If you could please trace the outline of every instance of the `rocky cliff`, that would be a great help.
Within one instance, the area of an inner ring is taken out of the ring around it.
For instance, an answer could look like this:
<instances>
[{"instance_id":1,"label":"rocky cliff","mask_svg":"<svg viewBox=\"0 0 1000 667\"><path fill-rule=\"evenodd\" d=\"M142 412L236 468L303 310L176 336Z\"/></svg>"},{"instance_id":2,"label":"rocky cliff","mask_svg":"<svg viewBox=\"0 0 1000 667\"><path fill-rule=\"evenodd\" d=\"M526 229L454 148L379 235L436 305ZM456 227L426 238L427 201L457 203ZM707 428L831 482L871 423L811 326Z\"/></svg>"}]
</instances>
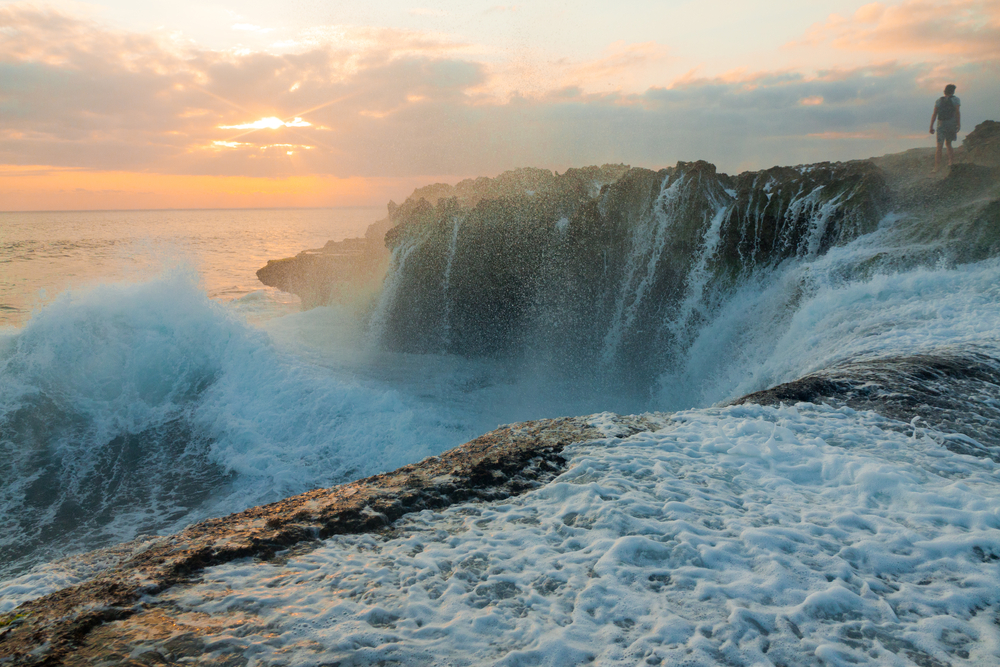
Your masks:
<instances>
[{"instance_id":1,"label":"rocky cliff","mask_svg":"<svg viewBox=\"0 0 1000 667\"><path fill-rule=\"evenodd\" d=\"M385 237L394 254L393 269L374 321L389 348L415 352L446 352L464 355L502 355L529 347L555 354L568 349L579 361L612 364L635 358L636 351L667 350L682 342L693 304L687 301L745 274L795 257L814 256L872 230L887 209L889 194L881 171L869 162L776 169L732 177L717 172L713 165L697 161L662 170L631 169L598 190L567 173L557 178L549 189L482 201L471 208L454 199L440 200L437 206L416 202Z\"/></svg>"},{"instance_id":2,"label":"rocky cliff","mask_svg":"<svg viewBox=\"0 0 1000 667\"><path fill-rule=\"evenodd\" d=\"M323 248L304 250L294 257L268 261L266 265L257 271L258 279L265 284L298 295L304 309L350 300L379 287L388 265L388 255L381 240L381 235L372 234L370 238L353 238L340 241L329 241ZM376 223L371 227L382 230L383 235L389 226Z\"/></svg>"},{"instance_id":3,"label":"rocky cliff","mask_svg":"<svg viewBox=\"0 0 1000 667\"><path fill-rule=\"evenodd\" d=\"M883 222L904 216L913 223L891 230L897 244L911 249L891 261L932 261L943 253L955 261L973 261L1000 253L1000 144L997 123L988 121L968 135L954 168L932 176L932 148L866 160L775 168L730 177L706 162L682 163L659 171L615 165L569 170L561 175L534 168L418 190L400 206L390 203L388 216L363 240L353 240L269 264L258 272L263 282L301 294L306 308L336 299L337 285L380 283L383 267L388 266L378 299L369 312L371 333L386 348L398 351L500 357L519 356L566 371L602 369L620 385L645 387L652 380L650 369L663 369L688 344L709 313L749 279L793 261L810 261L875 231ZM876 270L884 258L872 258L869 270Z\"/></svg>"}]
</instances>

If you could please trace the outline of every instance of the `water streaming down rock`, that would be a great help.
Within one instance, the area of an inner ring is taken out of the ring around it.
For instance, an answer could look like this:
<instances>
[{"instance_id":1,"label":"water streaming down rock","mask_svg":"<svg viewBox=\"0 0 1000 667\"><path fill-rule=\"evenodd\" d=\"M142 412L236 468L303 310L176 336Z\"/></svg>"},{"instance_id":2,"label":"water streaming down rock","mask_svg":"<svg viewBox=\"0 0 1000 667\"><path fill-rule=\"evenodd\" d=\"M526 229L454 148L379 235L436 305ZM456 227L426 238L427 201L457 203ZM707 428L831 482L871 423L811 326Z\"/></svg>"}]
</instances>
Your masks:
<instances>
[{"instance_id":1,"label":"water streaming down rock","mask_svg":"<svg viewBox=\"0 0 1000 667\"><path fill-rule=\"evenodd\" d=\"M390 203L389 215L367 239L368 247L393 253L381 294L369 318L371 337L389 351L450 354L526 361L528 367L549 375L580 379L600 391L628 387L643 395L663 376L676 378L693 343L736 295L745 300L749 289L772 299L758 304L761 320L785 322L821 283L866 280L877 274L983 260L1000 252L1000 200L995 123L986 122L969 135L954 167L943 177L928 177L933 150L922 149L865 160L774 168L728 176L706 162L683 163L657 171L614 165L571 169L561 175L538 169L520 169L489 178L470 179L453 186L438 184L419 189L400 206ZM853 248L835 262L825 260L832 248ZM761 328L744 313L742 328ZM287 280L278 287L301 289Z\"/></svg>"},{"instance_id":2,"label":"water streaming down rock","mask_svg":"<svg viewBox=\"0 0 1000 667\"><path fill-rule=\"evenodd\" d=\"M572 170L526 189L466 205L458 197L440 198L435 207L424 199L409 201L398 210L385 242L392 249L407 247L406 261L393 261L386 283L391 298L380 303L373 325L388 348L411 352L445 351L466 356L524 355L550 361L562 369L596 369L629 385L648 385L688 343L710 303L721 298L749 273L775 267L786 259L808 259L875 229L887 209L888 190L883 172L869 162L776 169L731 178L703 161L661 170L631 169L607 174Z\"/></svg>"},{"instance_id":3,"label":"water streaming down rock","mask_svg":"<svg viewBox=\"0 0 1000 667\"><path fill-rule=\"evenodd\" d=\"M443 278L443 287L445 306L443 328L444 350L449 346L451 329L450 322L450 302L448 296L452 268L457 245L458 234L461 222L457 217L454 223L453 230L449 246Z\"/></svg>"},{"instance_id":4,"label":"water streaming down rock","mask_svg":"<svg viewBox=\"0 0 1000 667\"><path fill-rule=\"evenodd\" d=\"M394 303L402 281L407 260L420 243L416 241L412 241L394 248L389 264L392 269L387 276L381 293L370 319L370 329L374 334L372 340L375 345L383 343L383 337L389 312Z\"/></svg>"},{"instance_id":5,"label":"water streaming down rock","mask_svg":"<svg viewBox=\"0 0 1000 667\"><path fill-rule=\"evenodd\" d=\"M612 362L617 354L626 331L632 328L643 303L654 283L657 269L668 239L671 235L671 226L679 216L680 210L686 202L682 194L685 179L684 175L672 180L668 177L663 182L660 193L652 207L650 214L642 217L632 233L629 252L610 324L602 346L601 360L604 365Z\"/></svg>"}]
</instances>

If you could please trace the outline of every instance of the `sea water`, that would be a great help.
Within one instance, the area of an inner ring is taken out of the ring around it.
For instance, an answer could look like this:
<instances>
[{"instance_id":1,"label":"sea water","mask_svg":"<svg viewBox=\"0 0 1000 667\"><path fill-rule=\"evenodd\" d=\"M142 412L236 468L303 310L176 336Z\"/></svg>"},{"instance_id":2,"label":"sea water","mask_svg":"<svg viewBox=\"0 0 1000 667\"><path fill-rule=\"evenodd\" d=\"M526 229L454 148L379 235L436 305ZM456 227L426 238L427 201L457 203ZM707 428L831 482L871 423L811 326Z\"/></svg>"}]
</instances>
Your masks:
<instances>
[{"instance_id":1,"label":"sea water","mask_svg":"<svg viewBox=\"0 0 1000 667\"><path fill-rule=\"evenodd\" d=\"M286 209L0 212L0 327L23 325L34 311L64 291L75 290L99 283L148 280L170 267L185 266L196 272L200 286L212 300L225 301L246 297L258 303L272 301L272 305L297 304L297 298L263 287L253 273L270 259L291 256L305 249L322 247L327 241L360 236L372 222L385 216L384 209L365 207L330 209Z\"/></svg>"},{"instance_id":2,"label":"sea water","mask_svg":"<svg viewBox=\"0 0 1000 667\"><path fill-rule=\"evenodd\" d=\"M609 408L627 412L644 409L533 374L519 361L469 360L446 355L389 354L379 350L370 312L338 305L301 312L298 297L259 284L254 273L268 261L362 233L384 213L379 209L276 210L0 213L0 314L0 478L0 577L10 577L38 563L150 534L173 532L193 522L395 468L456 446L502 423Z\"/></svg>"},{"instance_id":3,"label":"sea water","mask_svg":"<svg viewBox=\"0 0 1000 667\"><path fill-rule=\"evenodd\" d=\"M5 325L0 331L0 538L1 577L50 558L130 539L140 533L176 530L189 522L395 467L463 441L483 425L457 419L412 388L399 391L391 377L400 365L371 362L344 354L352 363L329 367L339 349L363 350L363 332L354 314L300 315L297 297L260 285L253 273L268 260L362 233L382 212L377 209L0 213L0 301ZM324 331L317 345L333 349L320 363L299 351L317 326Z\"/></svg>"},{"instance_id":4,"label":"sea water","mask_svg":"<svg viewBox=\"0 0 1000 667\"><path fill-rule=\"evenodd\" d=\"M639 402L539 374L523 362L381 352L367 313L336 305L299 313L296 298L254 283L253 272L268 260L362 232L379 211L192 212L1 214L4 328L0 338L0 538L3 609L87 575L70 561L24 575L35 564L149 534L173 532L191 522L397 467L459 444L503 422L611 410L675 412L662 432L571 447L569 470L555 482L518 500L407 518L395 538L338 538L314 553L273 568L236 564L209 571L204 590L180 594L174 603L208 613L252 614L275 640L259 650L264 661L410 660L447 654L457 663L555 664L598 657L607 662L763 664L768 651L790 664L807 654L833 664L891 661L908 650L951 661L995 656L999 644L992 621L976 612L999 604L1000 477L993 462L955 455L934 432L902 428L875 414L820 406L711 408L715 404L852 358L968 348L996 355L1000 325L1000 260L911 262L887 240L904 221L889 215L878 230L841 248L752 277L712 313L705 313L684 355ZM893 251L900 260L871 267L871 259ZM234 642L260 646L245 630Z\"/></svg>"}]
</instances>

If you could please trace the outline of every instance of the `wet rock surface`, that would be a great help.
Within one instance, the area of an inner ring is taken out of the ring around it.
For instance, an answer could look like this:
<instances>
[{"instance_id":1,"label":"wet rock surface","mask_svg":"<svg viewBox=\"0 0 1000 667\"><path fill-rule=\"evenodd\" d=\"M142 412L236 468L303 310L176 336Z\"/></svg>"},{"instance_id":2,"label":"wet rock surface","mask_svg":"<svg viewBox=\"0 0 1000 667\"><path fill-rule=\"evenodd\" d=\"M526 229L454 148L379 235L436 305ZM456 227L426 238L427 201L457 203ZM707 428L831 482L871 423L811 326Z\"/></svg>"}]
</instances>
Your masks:
<instances>
[{"instance_id":1,"label":"wet rock surface","mask_svg":"<svg viewBox=\"0 0 1000 667\"><path fill-rule=\"evenodd\" d=\"M243 558L271 559L288 550L306 548L331 535L379 531L407 513L443 508L462 501L501 499L537 487L562 469L561 450L570 443L606 437L605 433L590 425L584 417L526 422L502 427L443 454L397 470L330 489L320 489L229 516L196 524L176 535L153 540L88 581L29 602L0 617L0 664L21 665L120 664L177 664L213 652L198 639L203 632L166 609L145 604L149 597L197 577L204 568ZM641 417L615 418L622 437L652 428L652 423ZM242 658L218 655L217 665L245 665Z\"/></svg>"},{"instance_id":2,"label":"wet rock surface","mask_svg":"<svg viewBox=\"0 0 1000 667\"><path fill-rule=\"evenodd\" d=\"M973 352L941 352L908 356L888 357L844 363L781 385L740 398L733 404L754 403L765 405L790 404L798 402L826 403L837 406L845 405L858 410L870 410L908 425L915 431L928 427L944 435L943 445L955 453L989 458L1000 463L1000 360Z\"/></svg>"},{"instance_id":3,"label":"wet rock surface","mask_svg":"<svg viewBox=\"0 0 1000 667\"><path fill-rule=\"evenodd\" d=\"M303 310L351 299L351 295L377 288L385 272L389 256L379 235L364 238L353 238L340 241L330 241L322 248L302 251L294 257L272 260L256 272L258 279L265 285L298 295L302 301ZM378 229L379 222L371 226Z\"/></svg>"},{"instance_id":4,"label":"wet rock surface","mask_svg":"<svg viewBox=\"0 0 1000 667\"><path fill-rule=\"evenodd\" d=\"M962 147L965 153L965 158L971 162L992 166L1000 166L1000 122L990 120L986 120L975 127L973 131L968 134L963 141Z\"/></svg>"},{"instance_id":5,"label":"wet rock surface","mask_svg":"<svg viewBox=\"0 0 1000 667\"><path fill-rule=\"evenodd\" d=\"M956 152L956 164L933 174L934 148L923 148L866 160L780 167L729 176L703 160L656 171L619 165L571 169L561 175L539 169L519 169L491 178L470 179L453 186L438 183L417 190L400 206L390 202L388 218L372 228L365 242L368 253L384 239L380 268L389 274L371 279L369 296L382 292L370 305L369 326L383 348L407 353L447 353L470 357L511 357L530 353L586 383L609 383L608 391L647 390L655 381L655 369L667 368L691 344L691 333L749 277L780 270L790 261L809 261L881 229L885 222L893 228L884 245L909 250L876 256L858 271L876 271L909 263L974 262L1000 254L1000 124L989 121L978 125ZM339 299L331 251L271 262L259 274L265 282L301 294L305 308Z\"/></svg>"},{"instance_id":6,"label":"wet rock surface","mask_svg":"<svg viewBox=\"0 0 1000 667\"><path fill-rule=\"evenodd\" d=\"M408 256L402 293L385 315L390 331L387 342L405 351L449 351L473 356L507 351L521 343L487 327L469 340L447 334L457 328L448 318L476 317L481 324L503 326L529 317L554 299L543 288L557 283L564 293L560 305L570 313L580 297L601 309L628 272L631 245L647 241L662 258L654 268L650 316L659 317L676 305L676 293L683 290L690 263L718 205L728 206L710 269L722 281L789 258L820 254L874 230L885 213L902 210L925 222L922 242L951 235L955 208L966 208L978 236L960 259L969 262L1000 252L1000 242L990 230L996 227L1000 192L1000 123L984 120L956 148L956 165L933 174L934 148L920 148L867 160L780 167L728 176L706 162L682 163L656 172L617 164L570 169L562 174L530 168L512 170L493 178L467 179L453 186L440 183L419 188L401 205L389 202L387 218L372 225L364 239L350 239L284 259L272 260L257 273L263 283L300 295L304 309L340 301L360 286L379 286L389 262L388 250L411 244L420 247ZM684 206L670 206L671 232L667 242L642 230L664 205L664 192L679 180L685 181L678 195ZM468 249L480 243L491 249L484 262L467 262ZM434 323L433 330L414 336L416 324ZM463 292L468 285L477 288L475 303ZM649 322L638 321L635 330L649 332Z\"/></svg>"},{"instance_id":7,"label":"wet rock surface","mask_svg":"<svg viewBox=\"0 0 1000 667\"><path fill-rule=\"evenodd\" d=\"M882 171L868 161L775 168L731 177L700 160L657 171L632 167L612 182L588 181L572 171L554 178L549 186L467 205L457 198L406 202L397 215L398 224L386 234L386 243L396 255L375 320L387 348L409 352L445 352L467 356L503 356L528 348L544 351L575 367L612 364L633 383L648 384L640 369L664 365L655 355L671 356L680 344L677 319L685 316L683 304L695 283L705 280L704 293L715 294L750 272L776 266L786 259L812 257L873 230L888 208L889 192Z\"/></svg>"}]
</instances>

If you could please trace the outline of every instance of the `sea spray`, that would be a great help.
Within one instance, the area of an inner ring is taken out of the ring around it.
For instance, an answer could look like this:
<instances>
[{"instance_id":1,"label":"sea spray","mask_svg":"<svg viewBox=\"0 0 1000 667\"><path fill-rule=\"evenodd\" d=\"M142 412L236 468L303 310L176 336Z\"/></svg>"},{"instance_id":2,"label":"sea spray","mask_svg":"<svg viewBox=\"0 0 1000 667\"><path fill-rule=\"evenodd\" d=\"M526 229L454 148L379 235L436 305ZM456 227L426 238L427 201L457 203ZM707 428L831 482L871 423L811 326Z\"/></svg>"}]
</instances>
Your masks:
<instances>
[{"instance_id":1,"label":"sea spray","mask_svg":"<svg viewBox=\"0 0 1000 667\"><path fill-rule=\"evenodd\" d=\"M453 223L453 231L448 246L447 257L442 280L442 287L444 306L445 309L442 328L443 350L446 351L450 345L451 331L451 320L450 315L451 307L451 302L449 298L449 291L451 274L458 243L458 238L461 222L460 218L456 217Z\"/></svg>"},{"instance_id":2,"label":"sea spray","mask_svg":"<svg viewBox=\"0 0 1000 667\"><path fill-rule=\"evenodd\" d=\"M156 284L108 286L64 295L36 314L25 328L11 338L0 363L0 442L3 452L5 530L1 542L6 567L22 565L36 548L44 551L126 539L136 532L172 524L204 502L228 477L226 470L208 456L212 437L193 426L194 413L206 390L222 374L225 349L240 333L220 312L217 306L198 296L190 274L179 272Z\"/></svg>"},{"instance_id":3,"label":"sea spray","mask_svg":"<svg viewBox=\"0 0 1000 667\"><path fill-rule=\"evenodd\" d=\"M189 274L176 272L147 283L109 285L63 295L35 315L26 327L8 338L0 359L0 448L5 484L1 495L3 528L0 545L2 576L58 555L127 540L142 532L172 531L190 522L386 470L458 444L478 427L455 417L446 406L430 405L385 385L361 384L277 349L265 333L242 322L226 308L208 300Z\"/></svg>"},{"instance_id":4,"label":"sea spray","mask_svg":"<svg viewBox=\"0 0 1000 667\"><path fill-rule=\"evenodd\" d=\"M658 380L659 404L663 408L710 404L791 380L840 361L901 352L913 353L953 346L984 350L987 354L1000 355L1000 258L967 265L906 266L883 257L886 247L876 244L877 236L834 249L813 263L791 264L776 272L758 272L714 312L699 330L678 370L665 372ZM886 260L882 270L870 273L869 264L872 256Z\"/></svg>"},{"instance_id":5,"label":"sea spray","mask_svg":"<svg viewBox=\"0 0 1000 667\"><path fill-rule=\"evenodd\" d=\"M397 294L402 282L407 259L419 245L419 242L411 241L400 246L393 250L387 275L381 294L369 321L369 329L371 333L371 345L378 346L384 342L386 324L394 307Z\"/></svg>"},{"instance_id":6,"label":"sea spray","mask_svg":"<svg viewBox=\"0 0 1000 667\"><path fill-rule=\"evenodd\" d=\"M630 249L625 267L624 278L619 284L619 291L609 329L604 338L601 359L604 364L610 364L618 352L625 331L631 327L637 316L640 304L650 289L655 278L657 266L662 257L663 250L669 236L669 226L676 220L678 203L685 180L683 174L668 185L669 177L664 179L660 193L649 214L642 216L630 239Z\"/></svg>"}]
</instances>

